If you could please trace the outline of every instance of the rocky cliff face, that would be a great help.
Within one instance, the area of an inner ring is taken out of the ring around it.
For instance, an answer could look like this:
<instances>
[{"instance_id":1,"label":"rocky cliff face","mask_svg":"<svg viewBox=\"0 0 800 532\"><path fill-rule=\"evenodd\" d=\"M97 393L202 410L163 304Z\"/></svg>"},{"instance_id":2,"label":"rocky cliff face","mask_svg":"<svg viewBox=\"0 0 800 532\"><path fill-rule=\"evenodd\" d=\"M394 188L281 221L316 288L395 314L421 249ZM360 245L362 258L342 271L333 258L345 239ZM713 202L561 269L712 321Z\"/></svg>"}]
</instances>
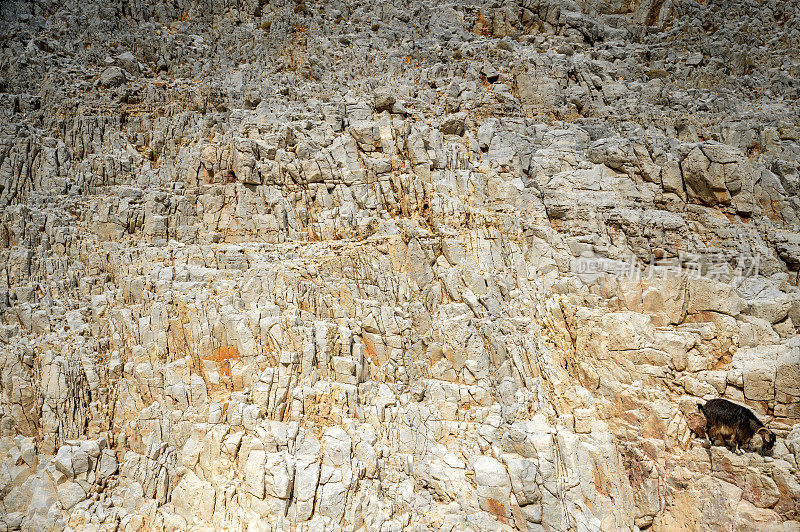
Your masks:
<instances>
[{"instance_id":1,"label":"rocky cliff face","mask_svg":"<svg viewBox=\"0 0 800 532\"><path fill-rule=\"evenodd\" d=\"M800 5L776 0L569 0L372 2L255 0L7 1L0 10L0 530L524 530L798 530L800 526L800 196ZM722 396L749 406L779 435L772 458L707 445L696 403Z\"/></svg>"}]
</instances>

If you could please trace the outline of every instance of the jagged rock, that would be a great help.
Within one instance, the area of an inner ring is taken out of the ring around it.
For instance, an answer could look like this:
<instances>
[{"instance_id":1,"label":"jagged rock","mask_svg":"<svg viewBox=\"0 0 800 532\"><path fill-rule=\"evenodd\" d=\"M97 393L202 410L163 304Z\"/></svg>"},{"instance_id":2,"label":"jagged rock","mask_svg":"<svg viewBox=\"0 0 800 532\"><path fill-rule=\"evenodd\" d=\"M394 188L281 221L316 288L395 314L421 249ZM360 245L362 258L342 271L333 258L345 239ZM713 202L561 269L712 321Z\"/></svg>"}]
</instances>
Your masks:
<instances>
[{"instance_id":1,"label":"jagged rock","mask_svg":"<svg viewBox=\"0 0 800 532\"><path fill-rule=\"evenodd\" d=\"M140 73L140 69L138 61L134 55L130 51L126 51L119 54L115 56L114 60L117 65L125 70L129 75L135 76Z\"/></svg>"},{"instance_id":2,"label":"jagged rock","mask_svg":"<svg viewBox=\"0 0 800 532\"><path fill-rule=\"evenodd\" d=\"M106 88L115 88L126 82L126 76L125 72L121 67L112 66L105 69L100 76L99 83Z\"/></svg>"},{"instance_id":3,"label":"jagged rock","mask_svg":"<svg viewBox=\"0 0 800 532\"><path fill-rule=\"evenodd\" d=\"M82 487L76 482L68 482L59 486L58 491L58 499L63 509L67 511L71 509L82 500L86 498L86 493Z\"/></svg>"},{"instance_id":4,"label":"jagged rock","mask_svg":"<svg viewBox=\"0 0 800 532\"><path fill-rule=\"evenodd\" d=\"M686 64L689 66L696 66L700 65L703 61L703 54L700 52L695 52L691 54L686 58Z\"/></svg>"},{"instance_id":5,"label":"jagged rock","mask_svg":"<svg viewBox=\"0 0 800 532\"><path fill-rule=\"evenodd\" d=\"M464 113L458 113L449 115L443 119L439 125L439 129L443 134L450 135L461 135L464 131L464 124L466 116Z\"/></svg>"},{"instance_id":6,"label":"jagged rock","mask_svg":"<svg viewBox=\"0 0 800 532\"><path fill-rule=\"evenodd\" d=\"M375 91L373 99L373 105L376 111L391 111L397 100L393 91L387 87L383 87Z\"/></svg>"},{"instance_id":7,"label":"jagged rock","mask_svg":"<svg viewBox=\"0 0 800 532\"><path fill-rule=\"evenodd\" d=\"M588 149L589 160L598 164L604 164L613 169L620 171L627 171L633 167L635 163L635 156L632 145L624 139L601 139L591 144Z\"/></svg>"},{"instance_id":8,"label":"jagged rock","mask_svg":"<svg viewBox=\"0 0 800 532\"><path fill-rule=\"evenodd\" d=\"M494 458L486 456L479 456L473 463L478 496L481 508L485 511L501 516L507 516L509 512L508 501L511 491L511 482L508 474L503 464Z\"/></svg>"},{"instance_id":9,"label":"jagged rock","mask_svg":"<svg viewBox=\"0 0 800 532\"><path fill-rule=\"evenodd\" d=\"M618 1L398 3L179 3L128 1L123 7L69 0L49 6L6 1L0 12L0 364L0 529L538 530L793 529L800 519L797 424L800 417L799 134L796 7L790 3ZM708 441L698 403L720 395L747 406L778 435L772 456L760 457L758 435L737 455Z\"/></svg>"},{"instance_id":10,"label":"jagged rock","mask_svg":"<svg viewBox=\"0 0 800 532\"><path fill-rule=\"evenodd\" d=\"M208 482L203 482L194 472L189 471L181 480L175 488L172 495L172 500L178 514L189 522L197 521L200 522L209 522L213 514L215 503L215 492L213 486Z\"/></svg>"}]
</instances>

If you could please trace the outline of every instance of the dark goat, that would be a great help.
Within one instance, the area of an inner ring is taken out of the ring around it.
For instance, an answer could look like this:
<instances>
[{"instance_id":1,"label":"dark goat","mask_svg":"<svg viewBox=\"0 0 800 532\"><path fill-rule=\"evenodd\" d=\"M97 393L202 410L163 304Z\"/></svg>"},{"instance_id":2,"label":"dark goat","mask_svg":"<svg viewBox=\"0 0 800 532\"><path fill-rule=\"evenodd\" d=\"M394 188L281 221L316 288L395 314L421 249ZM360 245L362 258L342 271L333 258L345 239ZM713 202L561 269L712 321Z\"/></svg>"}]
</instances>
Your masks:
<instances>
[{"instance_id":1,"label":"dark goat","mask_svg":"<svg viewBox=\"0 0 800 532\"><path fill-rule=\"evenodd\" d=\"M721 439L723 444L739 454L743 452L740 447L749 441L756 434L760 434L762 441L761 455L770 454L775 442L775 436L755 415L752 411L747 408L727 400L718 398L707 401L705 405L697 404L707 421L707 433L709 440L713 444L715 439Z\"/></svg>"}]
</instances>

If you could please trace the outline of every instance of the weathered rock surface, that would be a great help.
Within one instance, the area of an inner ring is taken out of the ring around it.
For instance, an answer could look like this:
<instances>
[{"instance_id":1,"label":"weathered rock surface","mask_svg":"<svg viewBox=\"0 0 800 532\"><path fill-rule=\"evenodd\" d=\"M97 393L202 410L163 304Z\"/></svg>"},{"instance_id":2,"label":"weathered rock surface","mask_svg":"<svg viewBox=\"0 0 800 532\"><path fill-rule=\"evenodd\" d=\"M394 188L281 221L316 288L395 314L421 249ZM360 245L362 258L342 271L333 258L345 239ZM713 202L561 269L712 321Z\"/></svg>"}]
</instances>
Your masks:
<instances>
[{"instance_id":1,"label":"weathered rock surface","mask_svg":"<svg viewBox=\"0 0 800 532\"><path fill-rule=\"evenodd\" d=\"M0 3L0 493L0 530L675 530L797 530L800 526L800 122L800 8L793 2L743 0L451 2L132 1L120 3L15 0ZM720 396L748 405L779 437L772 457L708 446L697 402Z\"/></svg>"}]
</instances>

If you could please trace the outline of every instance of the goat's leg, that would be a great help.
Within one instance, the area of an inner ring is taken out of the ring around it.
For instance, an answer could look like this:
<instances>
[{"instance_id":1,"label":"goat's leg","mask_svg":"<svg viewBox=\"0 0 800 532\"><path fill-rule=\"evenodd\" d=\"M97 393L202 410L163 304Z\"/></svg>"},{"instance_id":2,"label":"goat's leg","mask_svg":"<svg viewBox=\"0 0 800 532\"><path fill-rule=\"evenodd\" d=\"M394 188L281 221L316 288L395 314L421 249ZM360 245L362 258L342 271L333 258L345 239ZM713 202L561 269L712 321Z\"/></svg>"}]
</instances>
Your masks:
<instances>
[{"instance_id":1,"label":"goat's leg","mask_svg":"<svg viewBox=\"0 0 800 532\"><path fill-rule=\"evenodd\" d=\"M717 431L710 427L706 434L709 442L710 446L714 446L718 444L716 444L717 436L718 436Z\"/></svg>"},{"instance_id":2,"label":"goat's leg","mask_svg":"<svg viewBox=\"0 0 800 532\"><path fill-rule=\"evenodd\" d=\"M729 443L724 436L720 435L720 439L722 443L723 444L721 445L730 450L732 450L731 445L730 447Z\"/></svg>"}]
</instances>

